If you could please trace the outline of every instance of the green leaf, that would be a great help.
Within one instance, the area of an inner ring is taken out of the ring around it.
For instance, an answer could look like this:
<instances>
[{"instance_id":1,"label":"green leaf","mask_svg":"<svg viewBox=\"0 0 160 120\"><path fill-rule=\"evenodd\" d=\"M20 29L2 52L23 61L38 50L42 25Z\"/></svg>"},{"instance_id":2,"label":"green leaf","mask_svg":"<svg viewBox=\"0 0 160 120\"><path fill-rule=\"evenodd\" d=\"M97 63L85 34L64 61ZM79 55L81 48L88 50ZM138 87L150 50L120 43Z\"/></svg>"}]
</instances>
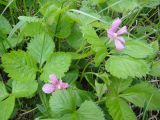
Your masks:
<instances>
[{"instance_id":1,"label":"green leaf","mask_svg":"<svg viewBox=\"0 0 160 120\"><path fill-rule=\"evenodd\" d=\"M20 35L23 36L31 36L32 37L38 34L44 33L46 31L46 27L44 23L42 22L26 22L22 21L23 23L23 24L20 28L21 32L20 30Z\"/></svg>"},{"instance_id":2,"label":"green leaf","mask_svg":"<svg viewBox=\"0 0 160 120\"><path fill-rule=\"evenodd\" d=\"M84 45L85 45L86 41L84 40L81 32L77 24L76 23L72 29L72 31L70 35L68 36L67 41L69 45L75 49L78 49Z\"/></svg>"},{"instance_id":3,"label":"green leaf","mask_svg":"<svg viewBox=\"0 0 160 120\"><path fill-rule=\"evenodd\" d=\"M153 62L150 73L152 76L160 77L160 62L158 61L154 62Z\"/></svg>"},{"instance_id":4,"label":"green leaf","mask_svg":"<svg viewBox=\"0 0 160 120\"><path fill-rule=\"evenodd\" d=\"M126 43L126 47L124 51L123 52L123 53L128 55L132 57L139 58L145 58L152 54L153 54L153 50L152 47L151 47L143 42L135 40L130 40L132 41L127 41Z\"/></svg>"},{"instance_id":5,"label":"green leaf","mask_svg":"<svg viewBox=\"0 0 160 120\"><path fill-rule=\"evenodd\" d=\"M38 83L35 81L26 81L20 82L22 81L15 81L15 79L12 83L12 93L16 98L25 97L29 97L33 95L36 91L38 87Z\"/></svg>"},{"instance_id":6,"label":"green leaf","mask_svg":"<svg viewBox=\"0 0 160 120\"><path fill-rule=\"evenodd\" d=\"M72 28L73 24L73 20L71 19L70 18L67 14L63 14L63 16L61 17L59 22L57 22L58 26L57 24L56 31L56 37L61 38L67 38L71 33Z\"/></svg>"},{"instance_id":7,"label":"green leaf","mask_svg":"<svg viewBox=\"0 0 160 120\"><path fill-rule=\"evenodd\" d=\"M94 61L95 59L95 66L101 65L100 64L105 58L108 54L106 51L102 51L105 49L100 50L100 51L96 53L95 57Z\"/></svg>"},{"instance_id":8,"label":"green leaf","mask_svg":"<svg viewBox=\"0 0 160 120\"><path fill-rule=\"evenodd\" d=\"M148 7L152 8L157 6L160 5L160 1L158 0L139 0L139 2L142 6L147 7Z\"/></svg>"},{"instance_id":9,"label":"green leaf","mask_svg":"<svg viewBox=\"0 0 160 120\"><path fill-rule=\"evenodd\" d=\"M75 89L74 92L75 94L76 104L78 107L86 100L91 100L92 97L93 99L93 94L90 92L78 89Z\"/></svg>"},{"instance_id":10,"label":"green leaf","mask_svg":"<svg viewBox=\"0 0 160 120\"><path fill-rule=\"evenodd\" d=\"M19 16L18 18L20 21L29 22L29 23L34 22L42 22L43 19L39 18L35 16L32 17L28 16Z\"/></svg>"},{"instance_id":11,"label":"green leaf","mask_svg":"<svg viewBox=\"0 0 160 120\"><path fill-rule=\"evenodd\" d=\"M60 90L53 93L50 99L49 104L50 102L50 106L52 113L51 111L52 116L57 118L60 117L65 114L70 113L71 113L76 110L76 101L75 96L73 91L69 89L70 90Z\"/></svg>"},{"instance_id":12,"label":"green leaf","mask_svg":"<svg viewBox=\"0 0 160 120\"><path fill-rule=\"evenodd\" d=\"M140 7L140 6L137 0L118 0L120 1L114 0L108 0L107 3L109 7L112 7L110 8L117 12L124 13L126 13L138 7Z\"/></svg>"},{"instance_id":13,"label":"green leaf","mask_svg":"<svg viewBox=\"0 0 160 120\"><path fill-rule=\"evenodd\" d=\"M157 55L159 51L159 44L158 40L156 41L154 41L150 43L150 47L151 46L153 50L153 54L149 56L150 59L154 59Z\"/></svg>"},{"instance_id":14,"label":"green leaf","mask_svg":"<svg viewBox=\"0 0 160 120\"><path fill-rule=\"evenodd\" d=\"M159 90L154 87L150 84L146 82L142 82L140 83L135 85L125 90L120 96L131 102L136 105L140 107L144 107L145 105L146 103L147 105L146 109L152 110L156 110L160 109L160 94Z\"/></svg>"},{"instance_id":15,"label":"green leaf","mask_svg":"<svg viewBox=\"0 0 160 120\"><path fill-rule=\"evenodd\" d=\"M5 34L9 34L12 28L9 22L6 18L1 15L0 16L0 33Z\"/></svg>"},{"instance_id":16,"label":"green leaf","mask_svg":"<svg viewBox=\"0 0 160 120\"><path fill-rule=\"evenodd\" d=\"M110 116L111 115L113 119L114 120L136 120L136 117L134 113L127 103L122 99L111 95L109 96L107 96L106 101L106 107L108 108Z\"/></svg>"},{"instance_id":17,"label":"green leaf","mask_svg":"<svg viewBox=\"0 0 160 120\"><path fill-rule=\"evenodd\" d=\"M37 67L35 62L31 56L29 54L19 50L20 51L13 51L10 53L4 54L2 57L2 64L4 68L4 71L10 74L7 75L13 79L13 80L24 81L30 81L35 80L36 76Z\"/></svg>"},{"instance_id":18,"label":"green leaf","mask_svg":"<svg viewBox=\"0 0 160 120\"><path fill-rule=\"evenodd\" d=\"M34 40L33 38L29 44L28 43L28 48L27 48L29 52L33 57L40 65L41 67L43 64L48 58L52 53L54 49L55 46L53 41L51 37L48 35L44 33L40 33L42 34L39 34L35 36L34 35Z\"/></svg>"},{"instance_id":19,"label":"green leaf","mask_svg":"<svg viewBox=\"0 0 160 120\"><path fill-rule=\"evenodd\" d=\"M49 81L48 80L50 74L54 74L59 78L63 77L65 72L67 72L69 68L71 62L71 58L70 54L69 54L62 52L55 52L57 53L53 53L49 59L48 59L46 64L43 69L43 73L41 75L41 79L45 81Z\"/></svg>"},{"instance_id":20,"label":"green leaf","mask_svg":"<svg viewBox=\"0 0 160 120\"><path fill-rule=\"evenodd\" d=\"M100 73L99 72L98 77L102 79L106 85L110 86L111 82L111 81L109 77L108 73L104 72L105 73Z\"/></svg>"},{"instance_id":21,"label":"green leaf","mask_svg":"<svg viewBox=\"0 0 160 120\"><path fill-rule=\"evenodd\" d=\"M6 100L5 100L1 102L0 103L0 109L1 107L0 112L0 120L8 120L14 108L15 102L15 97L13 96L8 97Z\"/></svg>"},{"instance_id":22,"label":"green leaf","mask_svg":"<svg viewBox=\"0 0 160 120\"><path fill-rule=\"evenodd\" d=\"M108 54L106 50L105 41L99 38L94 29L90 26L86 26L88 25L81 27L82 33L83 33L83 37L87 40L88 43L92 45L91 48L92 46L93 51L97 52L96 53L95 62L96 66L97 66L103 61L107 54Z\"/></svg>"},{"instance_id":23,"label":"green leaf","mask_svg":"<svg viewBox=\"0 0 160 120\"><path fill-rule=\"evenodd\" d=\"M85 102L81 104L80 108L77 110L77 115L78 113L77 117L78 116L77 120L105 120L104 115L100 108L95 103L91 101L85 101Z\"/></svg>"},{"instance_id":24,"label":"green leaf","mask_svg":"<svg viewBox=\"0 0 160 120\"><path fill-rule=\"evenodd\" d=\"M128 79L126 78L131 77L133 78L136 77L141 77L146 75L149 71L149 66L144 60L134 59L130 57L126 56L111 56L106 63L105 68L106 66L107 71L109 71L112 75L117 77L118 78Z\"/></svg>"},{"instance_id":25,"label":"green leaf","mask_svg":"<svg viewBox=\"0 0 160 120\"><path fill-rule=\"evenodd\" d=\"M74 70L67 72L64 78L62 79L64 80L68 83L70 84L74 84L77 79L78 79L79 72L76 68L76 70Z\"/></svg>"},{"instance_id":26,"label":"green leaf","mask_svg":"<svg viewBox=\"0 0 160 120\"><path fill-rule=\"evenodd\" d=\"M2 84L4 83L0 81L0 101L7 97L9 94L8 94L4 84Z\"/></svg>"},{"instance_id":27,"label":"green leaf","mask_svg":"<svg viewBox=\"0 0 160 120\"><path fill-rule=\"evenodd\" d=\"M99 100L107 90L107 88L106 84L102 83L98 83L96 80L95 83L96 95L98 96Z\"/></svg>"},{"instance_id":28,"label":"green leaf","mask_svg":"<svg viewBox=\"0 0 160 120\"><path fill-rule=\"evenodd\" d=\"M111 85L109 87L110 90L116 92L117 94L122 92L123 91L128 88L133 80L129 78L127 79L120 79L113 77L111 79Z\"/></svg>"}]
</instances>

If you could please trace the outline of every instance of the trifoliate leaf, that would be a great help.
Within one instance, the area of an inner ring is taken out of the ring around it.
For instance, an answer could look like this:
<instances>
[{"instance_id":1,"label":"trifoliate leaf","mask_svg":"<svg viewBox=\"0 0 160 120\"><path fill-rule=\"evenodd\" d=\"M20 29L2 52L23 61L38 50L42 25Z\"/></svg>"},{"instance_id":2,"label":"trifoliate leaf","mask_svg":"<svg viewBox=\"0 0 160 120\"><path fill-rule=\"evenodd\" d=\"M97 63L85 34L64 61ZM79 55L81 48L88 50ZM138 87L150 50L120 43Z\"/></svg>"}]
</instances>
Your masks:
<instances>
[{"instance_id":1,"label":"trifoliate leaf","mask_svg":"<svg viewBox=\"0 0 160 120\"><path fill-rule=\"evenodd\" d=\"M36 91L38 87L38 83L35 81L26 81L20 82L22 81L15 81L15 79L12 83L12 93L16 98L23 97L29 97L33 95Z\"/></svg>"},{"instance_id":2,"label":"trifoliate leaf","mask_svg":"<svg viewBox=\"0 0 160 120\"><path fill-rule=\"evenodd\" d=\"M85 102L81 104L80 108L77 110L77 115L78 113L77 118L78 116L77 120L105 120L104 115L100 108L101 107L97 107L99 106L94 103L95 102L89 101L85 101Z\"/></svg>"},{"instance_id":3,"label":"trifoliate leaf","mask_svg":"<svg viewBox=\"0 0 160 120\"><path fill-rule=\"evenodd\" d=\"M1 15L0 16L0 33L3 34L9 34L9 32L10 32L12 28L9 22L6 18Z\"/></svg>"},{"instance_id":4,"label":"trifoliate leaf","mask_svg":"<svg viewBox=\"0 0 160 120\"><path fill-rule=\"evenodd\" d=\"M160 62L158 61L154 62L153 61L151 69L150 74L157 77L160 77Z\"/></svg>"},{"instance_id":5,"label":"trifoliate leaf","mask_svg":"<svg viewBox=\"0 0 160 120\"><path fill-rule=\"evenodd\" d=\"M4 54L2 57L2 64L4 68L4 71L8 73L8 76L12 78L13 80L24 81L31 81L35 79L36 78L36 74L37 68L36 64L33 58L27 53L23 51L19 51L21 50L17 51L13 51L10 53Z\"/></svg>"},{"instance_id":6,"label":"trifoliate leaf","mask_svg":"<svg viewBox=\"0 0 160 120\"><path fill-rule=\"evenodd\" d=\"M45 81L48 81L49 77L50 74L54 74L59 78L63 77L65 72L67 72L69 68L71 62L71 58L70 54L69 54L62 52L55 52L57 53L53 53L49 59L48 59L46 64L43 69L43 73L41 75L41 79Z\"/></svg>"},{"instance_id":7,"label":"trifoliate leaf","mask_svg":"<svg viewBox=\"0 0 160 120\"><path fill-rule=\"evenodd\" d=\"M136 77L141 77L146 75L149 71L149 66L144 60L134 59L130 57L126 56L111 56L106 63L105 68L106 66L107 71L109 71L112 75L117 77L118 78L128 79L126 78L131 77L133 78Z\"/></svg>"},{"instance_id":8,"label":"trifoliate leaf","mask_svg":"<svg viewBox=\"0 0 160 120\"><path fill-rule=\"evenodd\" d=\"M152 110L156 110L160 109L160 94L159 90L154 87L150 84L146 82L142 82L140 83L135 85L125 90L120 96L131 102L136 105L140 107L144 107L145 105L146 104L147 104L146 109Z\"/></svg>"},{"instance_id":9,"label":"trifoliate leaf","mask_svg":"<svg viewBox=\"0 0 160 120\"><path fill-rule=\"evenodd\" d=\"M15 102L15 97L13 96L11 96L9 97L3 101L1 102L0 103L0 109L1 107L0 112L0 120L8 120L14 108Z\"/></svg>"},{"instance_id":10,"label":"trifoliate leaf","mask_svg":"<svg viewBox=\"0 0 160 120\"><path fill-rule=\"evenodd\" d=\"M63 116L64 114L71 113L76 110L76 101L74 93L72 90L60 90L55 92L54 92L51 97L49 102L50 104L50 105L52 116L57 118Z\"/></svg>"},{"instance_id":11,"label":"trifoliate leaf","mask_svg":"<svg viewBox=\"0 0 160 120\"><path fill-rule=\"evenodd\" d=\"M112 116L113 120L136 120L136 117L134 113L127 103L122 99L111 95L107 97L106 100L106 106L108 109L110 115Z\"/></svg>"},{"instance_id":12,"label":"trifoliate leaf","mask_svg":"<svg viewBox=\"0 0 160 120\"><path fill-rule=\"evenodd\" d=\"M9 94L8 94L4 84L2 84L4 83L0 81L0 101L7 97Z\"/></svg>"},{"instance_id":13,"label":"trifoliate leaf","mask_svg":"<svg viewBox=\"0 0 160 120\"><path fill-rule=\"evenodd\" d=\"M48 58L52 53L54 49L55 46L53 41L51 37L47 34L43 33L42 33L40 34L39 34L35 36L34 37L28 45L28 49L29 53L34 57L32 58L36 58L35 59L40 65L41 67L42 65Z\"/></svg>"},{"instance_id":14,"label":"trifoliate leaf","mask_svg":"<svg viewBox=\"0 0 160 120\"><path fill-rule=\"evenodd\" d=\"M139 58L145 58L152 54L153 54L153 50L151 46L148 45L143 42L139 41L131 40L132 41L127 41L126 43L126 47L124 51L123 52L123 53L128 55L132 57Z\"/></svg>"}]
</instances>

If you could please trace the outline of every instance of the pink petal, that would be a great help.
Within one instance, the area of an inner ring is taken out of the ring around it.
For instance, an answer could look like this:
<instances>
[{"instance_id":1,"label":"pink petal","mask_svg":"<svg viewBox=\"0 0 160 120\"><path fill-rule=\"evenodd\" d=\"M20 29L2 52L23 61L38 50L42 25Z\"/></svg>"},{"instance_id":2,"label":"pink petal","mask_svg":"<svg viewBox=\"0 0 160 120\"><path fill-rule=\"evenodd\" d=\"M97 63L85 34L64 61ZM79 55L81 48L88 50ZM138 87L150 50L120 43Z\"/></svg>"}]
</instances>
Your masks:
<instances>
[{"instance_id":1,"label":"pink petal","mask_svg":"<svg viewBox=\"0 0 160 120\"><path fill-rule=\"evenodd\" d=\"M120 36L115 39L119 40L121 43L125 44L125 41L123 37Z\"/></svg>"},{"instance_id":2,"label":"pink petal","mask_svg":"<svg viewBox=\"0 0 160 120\"><path fill-rule=\"evenodd\" d=\"M68 83L63 83L65 82L61 83L61 88L64 89L68 88L69 87Z\"/></svg>"},{"instance_id":3,"label":"pink petal","mask_svg":"<svg viewBox=\"0 0 160 120\"><path fill-rule=\"evenodd\" d=\"M114 20L112 24L111 29L113 32L116 32L122 21L120 21L122 20L118 18Z\"/></svg>"},{"instance_id":4,"label":"pink petal","mask_svg":"<svg viewBox=\"0 0 160 120\"><path fill-rule=\"evenodd\" d=\"M49 77L52 84L54 84L54 85L58 84L59 81L58 80L56 76L57 75L51 74Z\"/></svg>"},{"instance_id":5,"label":"pink petal","mask_svg":"<svg viewBox=\"0 0 160 120\"><path fill-rule=\"evenodd\" d=\"M56 88L60 90L65 89L69 87L68 83L64 83L61 79L59 82L59 84L57 84Z\"/></svg>"},{"instance_id":6,"label":"pink petal","mask_svg":"<svg viewBox=\"0 0 160 120\"><path fill-rule=\"evenodd\" d=\"M43 92L48 94L53 92L57 89L51 84L44 84L42 88Z\"/></svg>"},{"instance_id":7,"label":"pink petal","mask_svg":"<svg viewBox=\"0 0 160 120\"><path fill-rule=\"evenodd\" d=\"M107 34L110 39L113 40L114 38L114 33L112 29L108 29L110 30L107 30Z\"/></svg>"},{"instance_id":8,"label":"pink petal","mask_svg":"<svg viewBox=\"0 0 160 120\"><path fill-rule=\"evenodd\" d=\"M127 33L127 27L125 26L123 27L119 30L117 32L118 35L122 35Z\"/></svg>"},{"instance_id":9,"label":"pink petal","mask_svg":"<svg viewBox=\"0 0 160 120\"><path fill-rule=\"evenodd\" d=\"M123 50L125 47L123 43L119 40L115 40L115 45L117 50Z\"/></svg>"}]
</instances>

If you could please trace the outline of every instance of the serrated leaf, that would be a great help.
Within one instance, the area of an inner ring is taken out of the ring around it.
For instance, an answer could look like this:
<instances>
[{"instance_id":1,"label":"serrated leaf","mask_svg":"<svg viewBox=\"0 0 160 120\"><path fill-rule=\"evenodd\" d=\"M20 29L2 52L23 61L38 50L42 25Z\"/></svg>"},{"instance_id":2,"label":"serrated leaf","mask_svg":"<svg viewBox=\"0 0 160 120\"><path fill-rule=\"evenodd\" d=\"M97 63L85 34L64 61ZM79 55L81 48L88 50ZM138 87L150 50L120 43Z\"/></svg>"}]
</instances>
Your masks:
<instances>
[{"instance_id":1,"label":"serrated leaf","mask_svg":"<svg viewBox=\"0 0 160 120\"><path fill-rule=\"evenodd\" d=\"M158 40L156 41L154 41L150 43L150 47L151 46L153 50L153 54L149 56L150 59L154 59L157 55L159 51L159 44Z\"/></svg>"},{"instance_id":2,"label":"serrated leaf","mask_svg":"<svg viewBox=\"0 0 160 120\"><path fill-rule=\"evenodd\" d=\"M117 77L118 78L128 79L126 78L131 77L133 78L136 77L141 77L146 75L149 71L149 66L144 60L134 59L130 57L126 56L111 56L106 63L105 68L106 66L107 71L109 71L112 75Z\"/></svg>"},{"instance_id":3,"label":"serrated leaf","mask_svg":"<svg viewBox=\"0 0 160 120\"><path fill-rule=\"evenodd\" d=\"M114 0L108 0L107 3L110 8L111 5L111 9L112 9L117 12L124 13L126 13L138 7L140 7L140 6L137 0L118 0L120 1Z\"/></svg>"},{"instance_id":4,"label":"serrated leaf","mask_svg":"<svg viewBox=\"0 0 160 120\"><path fill-rule=\"evenodd\" d=\"M52 53L54 49L55 46L53 41L52 39L48 34L42 33L43 34L39 34L35 36L34 37L28 45L27 49L28 49L29 52L33 57L40 65L41 67L43 64L48 58Z\"/></svg>"},{"instance_id":5,"label":"serrated leaf","mask_svg":"<svg viewBox=\"0 0 160 120\"><path fill-rule=\"evenodd\" d=\"M3 34L9 34L9 32L10 32L12 28L9 22L6 18L1 15L0 16L0 33Z\"/></svg>"},{"instance_id":6,"label":"serrated leaf","mask_svg":"<svg viewBox=\"0 0 160 120\"><path fill-rule=\"evenodd\" d=\"M93 99L93 94L90 92L78 89L74 90L76 102L76 104L78 107L86 100L91 100L92 97Z\"/></svg>"},{"instance_id":7,"label":"serrated leaf","mask_svg":"<svg viewBox=\"0 0 160 120\"><path fill-rule=\"evenodd\" d=\"M46 29L46 26L42 23L44 22L26 22L22 21L23 23L23 24L20 28L20 35L23 36L31 36L32 37L38 34L44 33Z\"/></svg>"},{"instance_id":8,"label":"serrated leaf","mask_svg":"<svg viewBox=\"0 0 160 120\"><path fill-rule=\"evenodd\" d=\"M0 81L0 101L7 97L9 94L8 94L4 84L2 84L4 83Z\"/></svg>"},{"instance_id":9,"label":"serrated leaf","mask_svg":"<svg viewBox=\"0 0 160 120\"><path fill-rule=\"evenodd\" d=\"M153 61L152 66L150 72L151 75L158 77L160 77L160 62L158 61L154 62Z\"/></svg>"},{"instance_id":10,"label":"serrated leaf","mask_svg":"<svg viewBox=\"0 0 160 120\"><path fill-rule=\"evenodd\" d=\"M71 90L60 90L58 91L57 91L53 93L51 98L50 99L49 104L50 102L50 107L52 112L52 116L56 118L63 116L64 114L71 113L76 110L76 100L74 96L74 92Z\"/></svg>"},{"instance_id":11,"label":"serrated leaf","mask_svg":"<svg viewBox=\"0 0 160 120\"><path fill-rule=\"evenodd\" d=\"M71 58L70 54L69 54L62 52L55 52L57 53L53 53L49 59L48 59L46 64L43 69L43 73L41 75L41 79L45 81L48 81L49 77L50 74L54 74L59 78L63 77L65 72L67 72L69 68L71 62Z\"/></svg>"},{"instance_id":12,"label":"serrated leaf","mask_svg":"<svg viewBox=\"0 0 160 120\"><path fill-rule=\"evenodd\" d=\"M81 104L80 108L77 110L78 118L77 120L105 120L104 115L100 108L95 103L91 101L85 101L85 102Z\"/></svg>"},{"instance_id":13,"label":"serrated leaf","mask_svg":"<svg viewBox=\"0 0 160 120\"><path fill-rule=\"evenodd\" d=\"M35 79L36 78L36 74L37 68L36 64L32 57L27 53L23 51L19 51L21 50L17 51L13 51L10 53L4 54L2 57L2 64L4 68L4 71L8 73L8 76L15 80L22 81L31 81Z\"/></svg>"},{"instance_id":14,"label":"serrated leaf","mask_svg":"<svg viewBox=\"0 0 160 120\"><path fill-rule=\"evenodd\" d=\"M91 48L92 46L92 50L96 52L95 63L97 67L102 61L103 61L107 54L108 54L106 50L105 41L103 41L103 40L99 38L94 29L90 26L86 26L88 25L81 27L82 33L83 33L83 37L87 40L88 43L92 45Z\"/></svg>"},{"instance_id":15,"label":"serrated leaf","mask_svg":"<svg viewBox=\"0 0 160 120\"><path fill-rule=\"evenodd\" d=\"M99 82L95 81L95 85L96 95L98 96L99 100L106 91L107 91L107 87L106 84L102 83L97 83Z\"/></svg>"},{"instance_id":16,"label":"serrated leaf","mask_svg":"<svg viewBox=\"0 0 160 120\"><path fill-rule=\"evenodd\" d=\"M134 113L127 103L122 99L111 95L107 97L106 100L106 107L108 108L109 112L110 115L112 116L113 120L136 120L136 117Z\"/></svg>"},{"instance_id":17,"label":"serrated leaf","mask_svg":"<svg viewBox=\"0 0 160 120\"><path fill-rule=\"evenodd\" d=\"M139 58L145 58L152 54L153 54L153 50L152 47L151 47L148 45L140 41L132 40L131 41L127 41L126 43L126 47L123 52L123 53L128 55L132 57Z\"/></svg>"},{"instance_id":18,"label":"serrated leaf","mask_svg":"<svg viewBox=\"0 0 160 120\"><path fill-rule=\"evenodd\" d=\"M26 81L20 82L22 81L15 81L15 79L12 83L12 93L16 98L25 97L29 97L33 95L36 91L38 87L38 83L35 81Z\"/></svg>"},{"instance_id":19,"label":"serrated leaf","mask_svg":"<svg viewBox=\"0 0 160 120\"><path fill-rule=\"evenodd\" d=\"M160 93L158 89L154 87L150 84L146 82L142 82L140 83L135 85L125 90L120 96L131 102L136 105L140 107L144 107L145 105L146 103L147 105L146 109L152 110L156 110L160 109Z\"/></svg>"},{"instance_id":20,"label":"serrated leaf","mask_svg":"<svg viewBox=\"0 0 160 120\"><path fill-rule=\"evenodd\" d=\"M118 94L122 92L123 91L128 88L133 80L129 78L127 79L117 79L119 78L112 77L111 79L110 77L111 83L110 87L109 85L109 90L113 91Z\"/></svg>"},{"instance_id":21,"label":"serrated leaf","mask_svg":"<svg viewBox=\"0 0 160 120\"><path fill-rule=\"evenodd\" d=\"M1 102L0 103L0 109L1 107L0 112L0 120L8 120L14 108L15 102L15 97L13 96L11 96L9 97L3 101Z\"/></svg>"}]
</instances>

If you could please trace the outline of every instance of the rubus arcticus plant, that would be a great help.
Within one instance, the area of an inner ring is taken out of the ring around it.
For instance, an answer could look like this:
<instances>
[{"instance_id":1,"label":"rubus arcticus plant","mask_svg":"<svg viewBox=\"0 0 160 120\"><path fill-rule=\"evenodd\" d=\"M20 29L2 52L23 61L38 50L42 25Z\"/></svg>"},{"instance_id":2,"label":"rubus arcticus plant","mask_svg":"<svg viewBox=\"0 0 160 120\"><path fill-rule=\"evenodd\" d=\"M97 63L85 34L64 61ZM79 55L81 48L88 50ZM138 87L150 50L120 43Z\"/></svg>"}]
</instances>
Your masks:
<instances>
[{"instance_id":1,"label":"rubus arcticus plant","mask_svg":"<svg viewBox=\"0 0 160 120\"><path fill-rule=\"evenodd\" d=\"M158 33L160 29L159 10L160 0L36 0L32 1L26 0L13 0L9 1L1 0L0 5L1 12L0 19L0 75L0 120L6 120L10 119L17 120L33 120L102 120L143 120L152 119L154 113L157 113L156 117L160 116L156 111L160 111L160 101L159 80L160 74L159 49L159 45L158 40L160 37Z\"/></svg>"}]
</instances>

